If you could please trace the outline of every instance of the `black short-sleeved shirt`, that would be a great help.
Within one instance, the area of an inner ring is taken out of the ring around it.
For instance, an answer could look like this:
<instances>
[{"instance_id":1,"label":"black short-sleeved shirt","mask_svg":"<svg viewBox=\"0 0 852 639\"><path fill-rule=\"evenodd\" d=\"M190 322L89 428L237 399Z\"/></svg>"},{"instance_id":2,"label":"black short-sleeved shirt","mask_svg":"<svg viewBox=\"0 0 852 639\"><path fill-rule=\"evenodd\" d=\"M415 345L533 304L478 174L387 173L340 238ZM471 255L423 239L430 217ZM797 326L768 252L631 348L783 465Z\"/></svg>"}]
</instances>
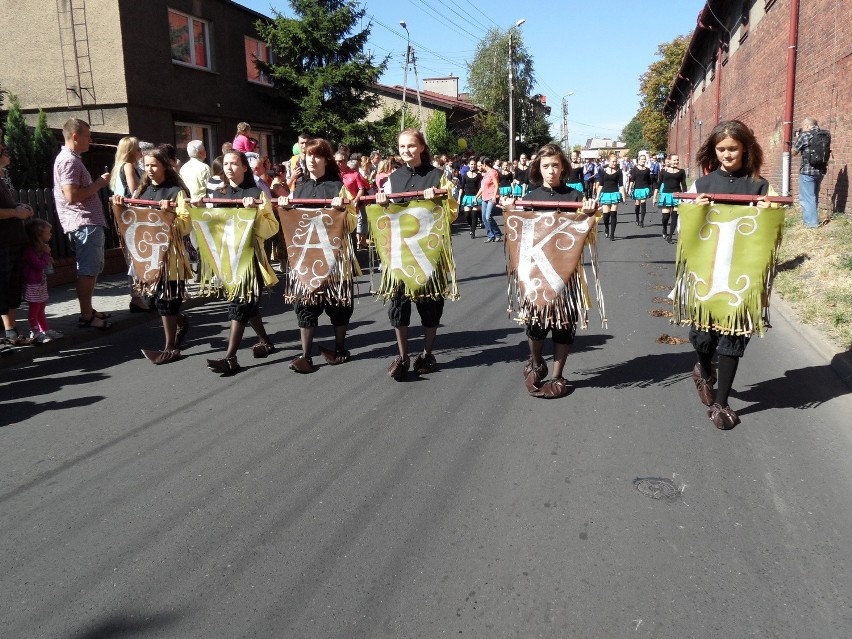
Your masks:
<instances>
[{"instance_id":1,"label":"black short-sleeved shirt","mask_svg":"<svg viewBox=\"0 0 852 639\"><path fill-rule=\"evenodd\" d=\"M602 186L602 192L606 193L619 192L619 187L623 186L623 175L620 169L616 169L614 173L609 173L603 168L600 173L599 179Z\"/></svg>"},{"instance_id":2,"label":"black short-sleeved shirt","mask_svg":"<svg viewBox=\"0 0 852 639\"><path fill-rule=\"evenodd\" d=\"M462 194L465 195L474 196L479 190L483 176L477 173L475 176L470 176L470 171L464 175L461 182Z\"/></svg>"},{"instance_id":3,"label":"black short-sleeved shirt","mask_svg":"<svg viewBox=\"0 0 852 639\"><path fill-rule=\"evenodd\" d=\"M317 180L309 179L298 184L295 189L292 196L293 198L316 199L332 199L339 196L343 186L343 182L327 175Z\"/></svg>"},{"instance_id":4,"label":"black short-sleeved shirt","mask_svg":"<svg viewBox=\"0 0 852 639\"><path fill-rule=\"evenodd\" d=\"M764 195L768 193L769 185L768 181L762 178L754 179L748 176L744 170L728 173L720 168L710 173L697 179L693 188L697 193L720 194Z\"/></svg>"},{"instance_id":5,"label":"black short-sleeved shirt","mask_svg":"<svg viewBox=\"0 0 852 639\"><path fill-rule=\"evenodd\" d=\"M387 183L390 189L390 194L411 191L421 191L431 188L439 188L443 174L441 170L426 163L421 163L419 167L411 168L406 165L399 168L390 174ZM407 198L392 198L396 201L405 201Z\"/></svg>"},{"instance_id":6,"label":"black short-sleeved shirt","mask_svg":"<svg viewBox=\"0 0 852 639\"><path fill-rule=\"evenodd\" d=\"M567 186L560 186L553 188L545 186L541 186L528 193L524 196L524 200L535 201L557 201L580 202L583 200L583 193L577 190Z\"/></svg>"},{"instance_id":7,"label":"black short-sleeved shirt","mask_svg":"<svg viewBox=\"0 0 852 639\"><path fill-rule=\"evenodd\" d=\"M686 181L686 174L684 169L680 169L676 171L661 170L659 174L659 181L662 187L663 192L668 193L685 192L687 188Z\"/></svg>"},{"instance_id":8,"label":"black short-sleeved shirt","mask_svg":"<svg viewBox=\"0 0 852 639\"><path fill-rule=\"evenodd\" d=\"M0 246L15 246L27 244L27 237L24 228L24 221L17 218L8 218L0 220ZM0 208L9 209L15 209L18 205L7 188L4 181L0 179Z\"/></svg>"},{"instance_id":9,"label":"black short-sleeved shirt","mask_svg":"<svg viewBox=\"0 0 852 639\"><path fill-rule=\"evenodd\" d=\"M514 175L519 184L527 184L529 177L529 168L522 168L519 166L514 169Z\"/></svg>"},{"instance_id":10,"label":"black short-sleeved shirt","mask_svg":"<svg viewBox=\"0 0 852 639\"><path fill-rule=\"evenodd\" d=\"M647 167L643 169L637 166L631 169L630 173L633 180L635 189L639 189L650 188L652 184L652 179L650 169Z\"/></svg>"},{"instance_id":11,"label":"black short-sleeved shirt","mask_svg":"<svg viewBox=\"0 0 852 639\"><path fill-rule=\"evenodd\" d=\"M573 184L581 184L585 181L583 180L584 170L583 165L578 165L576 166L572 166L570 167L566 176L566 182Z\"/></svg>"},{"instance_id":12,"label":"black short-sleeved shirt","mask_svg":"<svg viewBox=\"0 0 852 639\"><path fill-rule=\"evenodd\" d=\"M511 186L514 177L511 172L507 172L499 171L499 180L498 184L499 188L503 188Z\"/></svg>"},{"instance_id":13,"label":"black short-sleeved shirt","mask_svg":"<svg viewBox=\"0 0 852 639\"><path fill-rule=\"evenodd\" d=\"M249 197L256 199L261 199L261 190L256 186L244 188L231 186L230 184L226 186L224 192L218 191L210 193L210 197L221 199L242 199ZM228 204L213 204L214 207L228 207L234 205Z\"/></svg>"},{"instance_id":14,"label":"black short-sleeved shirt","mask_svg":"<svg viewBox=\"0 0 852 639\"><path fill-rule=\"evenodd\" d=\"M175 184L169 183L164 183L159 185L149 184L144 191L141 192L138 199L157 201L166 200L175 201L177 196L181 191L181 187Z\"/></svg>"}]
</instances>

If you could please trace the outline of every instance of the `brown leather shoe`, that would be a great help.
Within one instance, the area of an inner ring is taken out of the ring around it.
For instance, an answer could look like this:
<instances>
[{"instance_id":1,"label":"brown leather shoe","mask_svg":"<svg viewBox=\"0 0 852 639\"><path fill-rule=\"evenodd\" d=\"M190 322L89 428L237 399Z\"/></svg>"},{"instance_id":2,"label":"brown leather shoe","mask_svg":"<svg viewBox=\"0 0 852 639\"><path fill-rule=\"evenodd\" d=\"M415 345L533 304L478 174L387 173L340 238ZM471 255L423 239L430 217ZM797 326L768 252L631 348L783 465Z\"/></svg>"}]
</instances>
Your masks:
<instances>
[{"instance_id":1,"label":"brown leather shoe","mask_svg":"<svg viewBox=\"0 0 852 639\"><path fill-rule=\"evenodd\" d=\"M437 370L438 366L436 359L432 353L424 354L420 353L415 359L413 363L413 370L419 374L428 374Z\"/></svg>"},{"instance_id":2,"label":"brown leather shoe","mask_svg":"<svg viewBox=\"0 0 852 639\"><path fill-rule=\"evenodd\" d=\"M550 399L565 397L569 394L569 388L568 381L562 377L558 377L547 381L541 384L534 396Z\"/></svg>"},{"instance_id":3,"label":"brown leather shoe","mask_svg":"<svg viewBox=\"0 0 852 639\"><path fill-rule=\"evenodd\" d=\"M294 359L289 366L290 369L301 374L307 374L314 373L317 369L313 364L311 358L308 358L302 355Z\"/></svg>"},{"instance_id":4,"label":"brown leather shoe","mask_svg":"<svg viewBox=\"0 0 852 639\"><path fill-rule=\"evenodd\" d=\"M239 371L241 367L238 362L236 357L229 357L216 360L210 359L207 360L207 365L208 369L215 373L225 376L233 374Z\"/></svg>"},{"instance_id":5,"label":"brown leather shoe","mask_svg":"<svg viewBox=\"0 0 852 639\"><path fill-rule=\"evenodd\" d=\"M530 358L527 362L524 368L525 387L531 395L537 396L541 387L542 381L547 374L547 365L543 362L537 367L533 367L532 361Z\"/></svg>"},{"instance_id":6,"label":"brown leather shoe","mask_svg":"<svg viewBox=\"0 0 852 639\"><path fill-rule=\"evenodd\" d=\"M410 360L406 355L405 359L401 356L395 356L388 367L388 375L398 381L404 380L410 367Z\"/></svg>"},{"instance_id":7,"label":"brown leather shoe","mask_svg":"<svg viewBox=\"0 0 852 639\"><path fill-rule=\"evenodd\" d=\"M717 380L716 375L711 375L710 379L704 379L701 375L701 367L699 363L696 363L692 372L692 378L696 387L700 401L707 406L711 406L714 401L714 395L713 388Z\"/></svg>"},{"instance_id":8,"label":"brown leather shoe","mask_svg":"<svg viewBox=\"0 0 852 639\"><path fill-rule=\"evenodd\" d=\"M337 365L348 362L351 359L349 350L343 349L333 350L320 346L319 349L326 361L330 365Z\"/></svg>"},{"instance_id":9,"label":"brown leather shoe","mask_svg":"<svg viewBox=\"0 0 852 639\"><path fill-rule=\"evenodd\" d=\"M707 411L707 415L718 429L724 430L728 430L732 429L741 422L736 413L728 406L722 407L718 404L713 403Z\"/></svg>"},{"instance_id":10,"label":"brown leather shoe","mask_svg":"<svg viewBox=\"0 0 852 639\"><path fill-rule=\"evenodd\" d=\"M276 349L272 343L260 341L252 347L252 354L254 358L265 358L272 353L274 353Z\"/></svg>"}]
</instances>

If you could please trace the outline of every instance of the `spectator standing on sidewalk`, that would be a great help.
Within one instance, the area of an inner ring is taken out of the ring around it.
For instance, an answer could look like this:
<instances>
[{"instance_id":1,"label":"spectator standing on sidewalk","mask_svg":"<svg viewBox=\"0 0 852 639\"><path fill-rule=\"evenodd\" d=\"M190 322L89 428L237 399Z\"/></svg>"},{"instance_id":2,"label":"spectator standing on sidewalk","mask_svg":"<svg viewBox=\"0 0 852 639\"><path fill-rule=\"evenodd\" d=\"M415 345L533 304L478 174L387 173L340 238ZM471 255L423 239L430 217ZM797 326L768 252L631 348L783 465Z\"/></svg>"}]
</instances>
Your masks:
<instances>
[{"instance_id":1,"label":"spectator standing on sidewalk","mask_svg":"<svg viewBox=\"0 0 852 639\"><path fill-rule=\"evenodd\" d=\"M210 169L205 162L207 155L203 142L199 140L192 140L187 144L186 151L189 158L187 162L180 167L180 176L189 190L192 199L196 199L205 197L207 192L207 184L210 179L211 175Z\"/></svg>"},{"instance_id":2,"label":"spectator standing on sidewalk","mask_svg":"<svg viewBox=\"0 0 852 639\"><path fill-rule=\"evenodd\" d=\"M77 118L70 118L63 127L63 132L65 143L54 162L54 196L58 217L64 232L68 235L76 254L77 279L76 292L80 309L78 328L90 327L105 330L112 326L107 320L109 315L95 310L92 305L92 298L97 276L103 271L106 218L98 192L109 184L110 173L104 173L93 182L90 174L83 164L80 154L89 150L91 139L89 123Z\"/></svg>"},{"instance_id":3,"label":"spectator standing on sidewalk","mask_svg":"<svg viewBox=\"0 0 852 639\"><path fill-rule=\"evenodd\" d=\"M52 234L52 225L45 220L37 218L32 218L26 222L26 232L29 244L23 252L22 263L23 295L29 306L28 320L31 329L30 338L34 344L44 344L63 337L62 333L49 329L46 316L46 305L48 298L47 277L46 273L48 266L53 264L49 242Z\"/></svg>"},{"instance_id":4,"label":"spectator standing on sidewalk","mask_svg":"<svg viewBox=\"0 0 852 639\"><path fill-rule=\"evenodd\" d=\"M804 227L809 228L815 228L819 226L818 203L821 182L827 171L827 165L830 154L831 137L828 131L820 129L817 121L813 118L808 117L803 120L802 125L792 151L792 156L801 155L801 165L799 177L799 196L802 209Z\"/></svg>"},{"instance_id":5,"label":"spectator standing on sidewalk","mask_svg":"<svg viewBox=\"0 0 852 639\"><path fill-rule=\"evenodd\" d=\"M5 348L10 345L19 346L28 343L27 338L19 334L16 327L17 310L21 301L21 258L27 243L27 237L24 230L24 221L32 217L33 211L28 205L16 203L4 179L0 179L0 308L5 334L0 340ZM10 162L10 154L3 144L0 135L0 177L5 177L5 170Z\"/></svg>"}]
</instances>

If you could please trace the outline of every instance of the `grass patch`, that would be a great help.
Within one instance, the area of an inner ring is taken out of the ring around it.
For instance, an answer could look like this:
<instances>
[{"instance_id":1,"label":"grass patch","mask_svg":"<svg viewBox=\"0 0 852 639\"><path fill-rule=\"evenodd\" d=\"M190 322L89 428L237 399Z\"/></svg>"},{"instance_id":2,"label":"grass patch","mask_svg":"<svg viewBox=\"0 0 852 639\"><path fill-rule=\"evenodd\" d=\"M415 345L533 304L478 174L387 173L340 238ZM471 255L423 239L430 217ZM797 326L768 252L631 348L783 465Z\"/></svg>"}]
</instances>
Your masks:
<instances>
[{"instance_id":1,"label":"grass patch","mask_svg":"<svg viewBox=\"0 0 852 639\"><path fill-rule=\"evenodd\" d=\"M814 229L805 229L801 222L801 209L792 206L786 213L784 236L778 259L780 267L773 290L795 308L801 322L813 325L844 349L852 349L852 225L842 213L834 217L827 225Z\"/></svg>"}]
</instances>

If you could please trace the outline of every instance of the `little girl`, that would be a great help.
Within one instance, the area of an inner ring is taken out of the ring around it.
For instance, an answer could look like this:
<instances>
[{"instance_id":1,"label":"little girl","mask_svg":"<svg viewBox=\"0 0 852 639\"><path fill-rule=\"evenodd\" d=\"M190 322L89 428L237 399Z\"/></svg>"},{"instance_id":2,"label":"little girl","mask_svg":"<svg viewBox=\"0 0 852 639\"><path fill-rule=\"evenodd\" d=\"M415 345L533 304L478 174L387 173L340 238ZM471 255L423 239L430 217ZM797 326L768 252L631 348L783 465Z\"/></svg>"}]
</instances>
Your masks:
<instances>
[{"instance_id":1,"label":"little girl","mask_svg":"<svg viewBox=\"0 0 852 639\"><path fill-rule=\"evenodd\" d=\"M23 298L28 302L29 308L28 318L31 330L30 337L34 344L43 344L62 337L60 332L48 329L45 310L48 297L46 270L53 262L50 252L49 242L52 234L52 226L45 220L37 218L32 218L27 221L25 228L28 238L28 245L25 249L22 258L22 268Z\"/></svg>"}]
</instances>

